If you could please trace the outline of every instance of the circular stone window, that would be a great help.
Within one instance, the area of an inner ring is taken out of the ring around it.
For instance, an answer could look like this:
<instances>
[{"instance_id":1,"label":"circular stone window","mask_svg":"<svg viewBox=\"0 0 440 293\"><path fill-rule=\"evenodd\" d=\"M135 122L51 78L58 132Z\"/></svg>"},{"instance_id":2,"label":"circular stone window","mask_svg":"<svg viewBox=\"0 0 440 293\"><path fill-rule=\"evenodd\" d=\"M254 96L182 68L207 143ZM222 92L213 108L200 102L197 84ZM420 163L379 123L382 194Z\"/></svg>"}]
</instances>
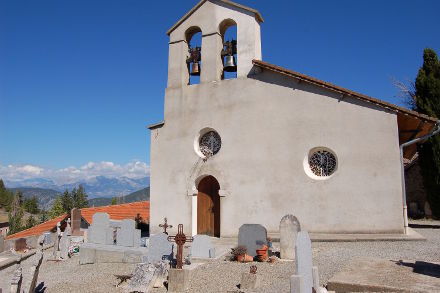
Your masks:
<instances>
[{"instance_id":1,"label":"circular stone window","mask_svg":"<svg viewBox=\"0 0 440 293\"><path fill-rule=\"evenodd\" d=\"M199 149L202 154L207 158L214 155L218 153L221 147L221 139L219 135L216 131L209 131L201 136L199 142Z\"/></svg>"},{"instance_id":2,"label":"circular stone window","mask_svg":"<svg viewBox=\"0 0 440 293\"><path fill-rule=\"evenodd\" d=\"M322 148L313 149L309 154L308 159L308 168L311 173L307 172L310 177L317 179L316 176L320 179L324 179L332 175L335 171L337 167L337 160L335 155L330 150ZM313 174L313 176L309 175Z\"/></svg>"}]
</instances>

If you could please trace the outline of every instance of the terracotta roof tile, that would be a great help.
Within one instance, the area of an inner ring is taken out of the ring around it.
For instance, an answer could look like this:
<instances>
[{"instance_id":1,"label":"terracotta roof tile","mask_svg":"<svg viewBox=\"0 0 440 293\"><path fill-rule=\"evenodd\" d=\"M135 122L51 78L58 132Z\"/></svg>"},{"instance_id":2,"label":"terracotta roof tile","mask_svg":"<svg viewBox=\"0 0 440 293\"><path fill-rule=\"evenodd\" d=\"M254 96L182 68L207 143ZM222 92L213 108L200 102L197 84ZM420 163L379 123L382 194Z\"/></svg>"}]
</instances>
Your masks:
<instances>
[{"instance_id":1,"label":"terracotta roof tile","mask_svg":"<svg viewBox=\"0 0 440 293\"><path fill-rule=\"evenodd\" d=\"M19 232L8 236L7 237L6 239L10 239L21 238L31 236L35 236L43 234L44 232L48 232L55 228L57 223L62 221L66 219L67 218L67 214L63 214L63 215L40 224L28 229Z\"/></svg>"},{"instance_id":2,"label":"terracotta roof tile","mask_svg":"<svg viewBox=\"0 0 440 293\"><path fill-rule=\"evenodd\" d=\"M98 207L85 208L81 209L81 217L91 225L93 220L93 215L98 212L104 212L109 214L111 220L115 220L130 219L134 219L139 213L143 219L149 221L149 217L150 205L149 201L143 201L139 202L136 202L117 205L104 206Z\"/></svg>"}]
</instances>

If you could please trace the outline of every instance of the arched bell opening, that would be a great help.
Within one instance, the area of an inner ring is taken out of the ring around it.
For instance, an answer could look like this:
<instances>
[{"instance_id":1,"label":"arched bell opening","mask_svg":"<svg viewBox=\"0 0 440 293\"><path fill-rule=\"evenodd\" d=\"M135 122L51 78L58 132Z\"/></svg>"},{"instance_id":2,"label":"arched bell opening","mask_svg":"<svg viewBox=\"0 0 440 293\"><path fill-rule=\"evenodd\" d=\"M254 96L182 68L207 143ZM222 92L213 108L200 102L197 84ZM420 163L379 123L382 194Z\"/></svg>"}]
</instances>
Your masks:
<instances>
[{"instance_id":1,"label":"arched bell opening","mask_svg":"<svg viewBox=\"0 0 440 293\"><path fill-rule=\"evenodd\" d=\"M188 56L186 60L187 65L188 69L188 84L199 84L200 82L201 67L202 61L201 63L202 45L202 30L198 27L190 27L185 33L185 38L188 45Z\"/></svg>"},{"instance_id":2,"label":"arched bell opening","mask_svg":"<svg viewBox=\"0 0 440 293\"><path fill-rule=\"evenodd\" d=\"M223 44L223 48L221 54L223 65L222 79L229 79L237 77L237 25L235 21L231 19L225 19L220 23L219 27L219 31L222 37Z\"/></svg>"},{"instance_id":3,"label":"arched bell opening","mask_svg":"<svg viewBox=\"0 0 440 293\"><path fill-rule=\"evenodd\" d=\"M211 236L216 237L220 237L220 198L219 194L220 186L216 178L212 176L206 176L201 179L198 183L197 187L198 191L197 200L197 234L202 234Z\"/></svg>"}]
</instances>

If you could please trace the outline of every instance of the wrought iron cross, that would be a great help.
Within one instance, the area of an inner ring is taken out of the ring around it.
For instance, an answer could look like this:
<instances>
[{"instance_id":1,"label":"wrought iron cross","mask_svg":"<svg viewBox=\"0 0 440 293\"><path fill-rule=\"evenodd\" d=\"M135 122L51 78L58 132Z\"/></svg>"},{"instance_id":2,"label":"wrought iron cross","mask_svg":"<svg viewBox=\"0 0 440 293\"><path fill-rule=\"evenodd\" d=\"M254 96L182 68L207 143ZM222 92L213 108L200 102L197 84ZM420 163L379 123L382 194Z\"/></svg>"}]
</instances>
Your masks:
<instances>
[{"instance_id":1,"label":"wrought iron cross","mask_svg":"<svg viewBox=\"0 0 440 293\"><path fill-rule=\"evenodd\" d=\"M166 232L167 228L171 228L173 227L172 225L168 225L167 223L167 219L165 216L164 220L164 224L159 224L159 228L160 227L164 229L164 233L163 231L164 234L168 235L167 230Z\"/></svg>"},{"instance_id":2,"label":"wrought iron cross","mask_svg":"<svg viewBox=\"0 0 440 293\"><path fill-rule=\"evenodd\" d=\"M182 257L183 249L183 245L187 242L192 242L194 238L192 237L186 237L186 236L183 232L183 224L179 224L178 227L178 233L174 236L170 236L168 237L168 241L175 242L177 245L177 263L176 268L178 269L182 269L183 264Z\"/></svg>"}]
</instances>

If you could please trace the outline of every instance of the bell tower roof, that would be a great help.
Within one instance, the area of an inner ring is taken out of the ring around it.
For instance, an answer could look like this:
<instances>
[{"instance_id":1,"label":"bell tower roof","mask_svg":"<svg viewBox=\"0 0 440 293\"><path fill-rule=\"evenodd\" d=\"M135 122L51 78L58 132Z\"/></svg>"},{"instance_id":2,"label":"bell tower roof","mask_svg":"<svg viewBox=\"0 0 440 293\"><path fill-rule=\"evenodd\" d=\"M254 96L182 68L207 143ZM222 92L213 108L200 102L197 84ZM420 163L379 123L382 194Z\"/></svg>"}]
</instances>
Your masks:
<instances>
[{"instance_id":1,"label":"bell tower roof","mask_svg":"<svg viewBox=\"0 0 440 293\"><path fill-rule=\"evenodd\" d=\"M187 19L207 1L211 2L215 4L229 6L241 9L249 12L254 14L256 19L259 23L264 22L264 21L261 15L257 10L237 3L227 0L202 0L189 11L170 28L165 34L169 35L181 24Z\"/></svg>"}]
</instances>

